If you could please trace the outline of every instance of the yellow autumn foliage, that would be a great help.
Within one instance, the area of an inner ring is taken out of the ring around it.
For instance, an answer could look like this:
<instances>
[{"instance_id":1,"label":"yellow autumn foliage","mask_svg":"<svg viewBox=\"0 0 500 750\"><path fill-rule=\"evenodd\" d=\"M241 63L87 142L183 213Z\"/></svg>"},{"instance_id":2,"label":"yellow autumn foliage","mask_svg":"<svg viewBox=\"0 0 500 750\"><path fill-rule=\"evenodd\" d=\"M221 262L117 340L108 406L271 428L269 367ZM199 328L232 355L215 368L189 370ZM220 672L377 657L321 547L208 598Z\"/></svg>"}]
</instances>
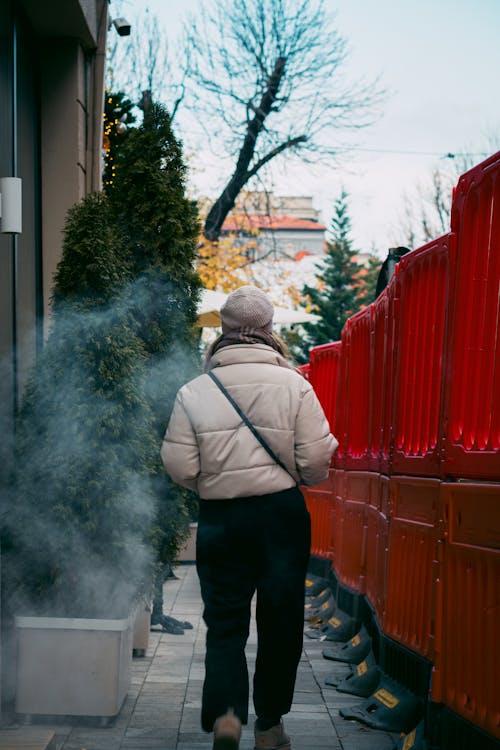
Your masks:
<instances>
[{"instance_id":1,"label":"yellow autumn foliage","mask_svg":"<svg viewBox=\"0 0 500 750\"><path fill-rule=\"evenodd\" d=\"M218 241L209 241L202 235L200 239L196 264L198 273L204 287L208 289L229 292L248 282L250 278L249 265L249 259L256 245L255 239L250 239L243 244L232 235L221 236Z\"/></svg>"}]
</instances>

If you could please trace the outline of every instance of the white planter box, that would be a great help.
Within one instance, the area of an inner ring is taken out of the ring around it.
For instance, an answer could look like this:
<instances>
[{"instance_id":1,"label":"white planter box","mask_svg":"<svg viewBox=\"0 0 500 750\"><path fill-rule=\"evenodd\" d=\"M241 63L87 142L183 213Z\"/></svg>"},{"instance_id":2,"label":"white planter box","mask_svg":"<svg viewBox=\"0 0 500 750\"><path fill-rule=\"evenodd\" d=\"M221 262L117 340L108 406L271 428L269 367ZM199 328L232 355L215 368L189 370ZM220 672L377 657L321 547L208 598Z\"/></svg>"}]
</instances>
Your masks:
<instances>
[{"instance_id":1,"label":"white planter box","mask_svg":"<svg viewBox=\"0 0 500 750\"><path fill-rule=\"evenodd\" d=\"M147 605L141 605L137 610L135 614L133 632L133 655L137 657L144 657L148 647L151 622L151 608Z\"/></svg>"},{"instance_id":2,"label":"white planter box","mask_svg":"<svg viewBox=\"0 0 500 750\"><path fill-rule=\"evenodd\" d=\"M196 543L197 531L198 523L190 523L190 530L189 535L184 545L180 550L177 559L178 562L195 562L196 558Z\"/></svg>"},{"instance_id":3,"label":"white planter box","mask_svg":"<svg viewBox=\"0 0 500 750\"><path fill-rule=\"evenodd\" d=\"M18 648L16 694L16 712L34 718L38 715L57 717L85 716L103 720L113 718L119 713L129 687L131 674L133 618L111 620L35 617L16 617L15 622Z\"/></svg>"}]
</instances>

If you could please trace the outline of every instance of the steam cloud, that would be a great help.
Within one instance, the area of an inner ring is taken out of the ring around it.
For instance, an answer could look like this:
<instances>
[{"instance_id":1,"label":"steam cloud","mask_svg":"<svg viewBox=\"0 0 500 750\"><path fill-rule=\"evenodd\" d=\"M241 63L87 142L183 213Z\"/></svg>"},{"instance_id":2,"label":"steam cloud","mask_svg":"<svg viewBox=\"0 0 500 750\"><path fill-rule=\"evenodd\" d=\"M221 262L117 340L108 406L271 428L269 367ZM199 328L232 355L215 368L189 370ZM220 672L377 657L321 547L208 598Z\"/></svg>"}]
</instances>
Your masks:
<instances>
[{"instance_id":1,"label":"steam cloud","mask_svg":"<svg viewBox=\"0 0 500 750\"><path fill-rule=\"evenodd\" d=\"M30 379L18 425L14 478L2 516L4 536L7 540L4 556L11 610L18 614L38 614L78 617L111 617L128 615L132 599L150 586L156 556L152 542L158 547L169 543L164 525L181 523L185 513L177 491L163 473L159 457L162 434L178 387L196 372L193 351L187 342L178 341L164 354L152 354L145 338L161 334L161 329L139 330L150 317L146 314L141 322L139 312L166 305L171 312L172 322L181 331L183 302L178 289L165 282L156 287L154 300L148 280L141 278L128 285L114 302L91 311L78 309L78 305L58 306L49 339ZM165 309L159 309L158 321L165 317Z\"/></svg>"}]
</instances>

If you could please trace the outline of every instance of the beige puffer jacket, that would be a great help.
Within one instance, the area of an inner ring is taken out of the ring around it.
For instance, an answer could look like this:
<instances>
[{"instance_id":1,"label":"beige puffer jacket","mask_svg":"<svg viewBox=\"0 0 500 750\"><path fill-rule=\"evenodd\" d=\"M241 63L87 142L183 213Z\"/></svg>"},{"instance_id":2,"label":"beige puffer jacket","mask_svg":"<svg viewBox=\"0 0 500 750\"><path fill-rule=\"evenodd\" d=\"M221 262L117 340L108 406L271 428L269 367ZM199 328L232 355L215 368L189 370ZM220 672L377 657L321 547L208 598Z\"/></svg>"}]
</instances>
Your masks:
<instances>
[{"instance_id":1,"label":"beige puffer jacket","mask_svg":"<svg viewBox=\"0 0 500 750\"><path fill-rule=\"evenodd\" d=\"M179 390L161 449L161 455L165 469L174 482L197 491L203 499L223 499L268 494L295 486L292 477L276 464L241 419L231 404L206 373L189 382ZM315 485L326 478L331 457L338 444L333 436L318 400L310 384L299 374L295 372L281 355L269 346L257 344L240 344L224 347L211 358L210 367L262 436L298 482L305 485Z\"/></svg>"}]
</instances>

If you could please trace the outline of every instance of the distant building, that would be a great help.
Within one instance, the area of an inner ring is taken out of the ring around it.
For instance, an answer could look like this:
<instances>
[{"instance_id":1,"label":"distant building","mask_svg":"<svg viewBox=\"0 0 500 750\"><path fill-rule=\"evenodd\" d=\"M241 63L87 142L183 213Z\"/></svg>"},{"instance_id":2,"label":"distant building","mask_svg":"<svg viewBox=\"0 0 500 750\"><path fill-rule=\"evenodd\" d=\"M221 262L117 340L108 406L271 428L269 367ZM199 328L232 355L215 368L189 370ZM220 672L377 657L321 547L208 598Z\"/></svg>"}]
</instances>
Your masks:
<instances>
[{"instance_id":1,"label":"distant building","mask_svg":"<svg viewBox=\"0 0 500 750\"><path fill-rule=\"evenodd\" d=\"M325 227L320 220L320 213L313 206L311 196L276 196L272 193L260 192L244 193L237 202L235 208L227 218L222 227L223 234L235 234L244 240L256 235L257 241L255 252L257 256L270 256L286 258L296 258L305 255L322 255L325 247Z\"/></svg>"},{"instance_id":2,"label":"distant building","mask_svg":"<svg viewBox=\"0 0 500 750\"><path fill-rule=\"evenodd\" d=\"M311 196L275 196L273 192L261 191L253 191L251 192L242 192L236 202L235 211L238 213L245 213L267 215L284 215L297 218L309 220L321 223L321 216L319 211L313 207L313 200Z\"/></svg>"}]
</instances>

